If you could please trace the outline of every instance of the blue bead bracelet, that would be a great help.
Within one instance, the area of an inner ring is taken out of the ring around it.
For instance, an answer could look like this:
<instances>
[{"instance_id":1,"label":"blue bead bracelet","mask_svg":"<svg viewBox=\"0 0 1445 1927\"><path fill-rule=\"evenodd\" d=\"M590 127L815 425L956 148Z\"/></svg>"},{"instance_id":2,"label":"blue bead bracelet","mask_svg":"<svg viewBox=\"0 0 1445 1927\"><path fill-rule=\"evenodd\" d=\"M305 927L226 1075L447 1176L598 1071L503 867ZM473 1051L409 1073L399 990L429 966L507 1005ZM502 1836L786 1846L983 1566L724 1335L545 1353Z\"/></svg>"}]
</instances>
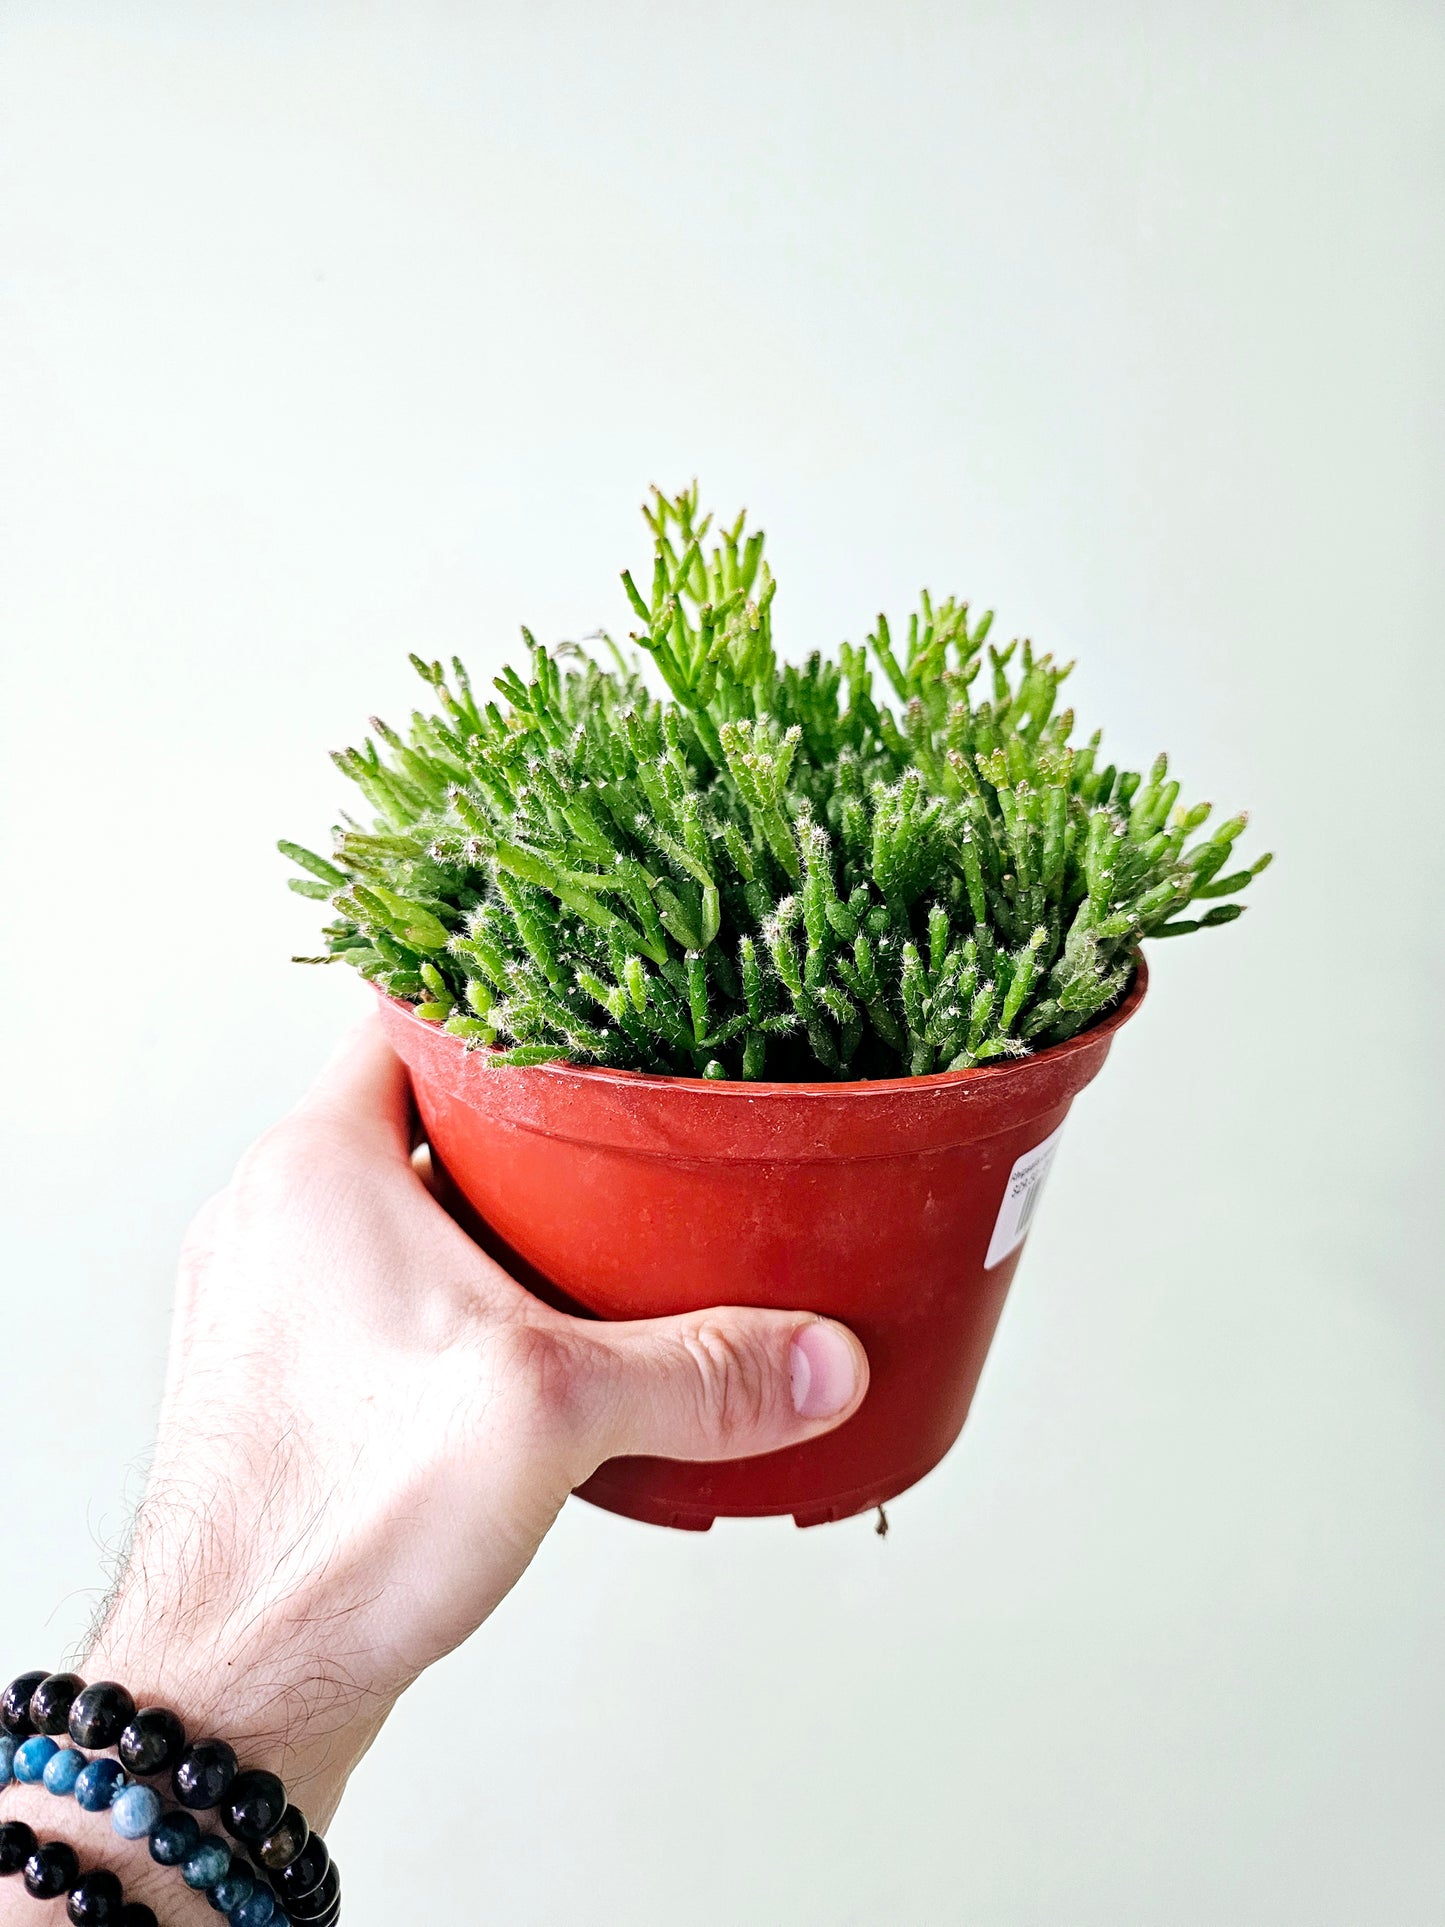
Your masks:
<instances>
[{"instance_id":1,"label":"blue bead bracelet","mask_svg":"<svg viewBox=\"0 0 1445 1927\"><path fill-rule=\"evenodd\" d=\"M0 1790L12 1782L43 1786L55 1797L75 1797L84 1811L108 1811L115 1834L129 1841L147 1840L152 1857L158 1864L178 1867L185 1884L206 1897L236 1927L290 1927L288 1916L279 1908L271 1889L252 1877L251 1870L217 1834L203 1834L193 1815L183 1810L165 1813L160 1795L152 1788L129 1778L117 1762L105 1757L91 1760L76 1747L61 1747L51 1736L34 1734L19 1742L8 1731L0 1734Z\"/></svg>"}]
</instances>

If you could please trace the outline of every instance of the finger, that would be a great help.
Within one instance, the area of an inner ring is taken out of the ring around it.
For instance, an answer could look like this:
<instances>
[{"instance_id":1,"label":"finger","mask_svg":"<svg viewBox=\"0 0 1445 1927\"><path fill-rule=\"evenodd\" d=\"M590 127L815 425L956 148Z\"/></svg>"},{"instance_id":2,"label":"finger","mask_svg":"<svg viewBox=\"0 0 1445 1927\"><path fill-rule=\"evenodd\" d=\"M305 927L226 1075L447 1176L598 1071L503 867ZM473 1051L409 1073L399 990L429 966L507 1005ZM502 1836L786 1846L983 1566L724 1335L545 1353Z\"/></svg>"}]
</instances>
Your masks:
<instances>
[{"instance_id":1,"label":"finger","mask_svg":"<svg viewBox=\"0 0 1445 1927\"><path fill-rule=\"evenodd\" d=\"M582 1419L588 1451L599 1464L605 1457L640 1454L694 1460L722 1460L768 1452L825 1433L853 1414L867 1392L868 1362L860 1341L841 1324L800 1314L741 1308L724 1308L675 1318L612 1326L585 1325L595 1356L573 1407Z\"/></svg>"},{"instance_id":2,"label":"finger","mask_svg":"<svg viewBox=\"0 0 1445 1927\"><path fill-rule=\"evenodd\" d=\"M413 1106L408 1073L386 1041L379 1016L372 1011L343 1035L319 1074L297 1107L298 1116L320 1119L344 1127L348 1133L371 1139L376 1147L405 1162L410 1159L413 1142Z\"/></svg>"},{"instance_id":3,"label":"finger","mask_svg":"<svg viewBox=\"0 0 1445 1927\"><path fill-rule=\"evenodd\" d=\"M439 1179L430 1146L424 1139L418 1141L415 1127L412 1133L413 1142L410 1157L412 1170L432 1197L441 1203Z\"/></svg>"}]
</instances>

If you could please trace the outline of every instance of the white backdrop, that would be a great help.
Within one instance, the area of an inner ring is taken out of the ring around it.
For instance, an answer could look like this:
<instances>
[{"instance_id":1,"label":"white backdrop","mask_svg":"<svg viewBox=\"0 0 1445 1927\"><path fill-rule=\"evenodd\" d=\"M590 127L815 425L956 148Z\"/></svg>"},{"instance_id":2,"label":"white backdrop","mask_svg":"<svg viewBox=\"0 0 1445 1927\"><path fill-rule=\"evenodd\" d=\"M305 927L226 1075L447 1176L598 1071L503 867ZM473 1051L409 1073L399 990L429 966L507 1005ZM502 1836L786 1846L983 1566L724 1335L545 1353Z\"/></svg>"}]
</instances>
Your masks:
<instances>
[{"instance_id":1,"label":"white backdrop","mask_svg":"<svg viewBox=\"0 0 1445 1927\"><path fill-rule=\"evenodd\" d=\"M892 1509L893 1535L759 1522L675 1537L571 1505L528 1579L477 1639L413 1691L335 1827L353 1922L692 1923L1409 1927L1438 1919L1445 1873L1441 1301L1439 707L1445 23L1424 5L730 5L11 4L0 17L0 597L3 601L3 1350L6 1396L0 1670L47 1663L78 1635L135 1492L160 1383L172 1259L186 1216L300 1086L362 994L342 973L292 969L315 909L286 894L274 837L323 838L341 790L325 752L412 702L409 647L499 666L525 620L545 639L623 619L615 571L647 553L635 505L651 479L752 508L768 526L788 644L832 643L929 585L998 606L1002 628L1081 658L1073 698L1121 757L1169 748L1193 793L1250 805L1279 860L1240 927L1158 952L1151 1002L1075 1115L964 1440L944 1468ZM461 1692L488 1711L475 1732L451 1722Z\"/></svg>"}]
</instances>

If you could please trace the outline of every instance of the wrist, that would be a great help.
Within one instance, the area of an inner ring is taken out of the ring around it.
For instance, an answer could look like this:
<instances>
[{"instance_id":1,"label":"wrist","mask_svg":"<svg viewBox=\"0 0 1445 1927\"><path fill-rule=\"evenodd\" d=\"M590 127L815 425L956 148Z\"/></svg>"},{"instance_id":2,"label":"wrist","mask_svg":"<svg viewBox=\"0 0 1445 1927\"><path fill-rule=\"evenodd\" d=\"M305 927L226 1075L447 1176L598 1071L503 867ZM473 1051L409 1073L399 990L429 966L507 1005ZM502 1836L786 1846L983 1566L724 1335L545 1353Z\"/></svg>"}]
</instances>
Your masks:
<instances>
[{"instance_id":1,"label":"wrist","mask_svg":"<svg viewBox=\"0 0 1445 1927\"><path fill-rule=\"evenodd\" d=\"M88 1679L112 1679L124 1684L139 1706L163 1706L179 1714L192 1741L213 1737L227 1741L245 1769L263 1769L278 1775L315 1832L324 1830L332 1820L351 1773L373 1741L390 1709L337 1675L334 1660L308 1654L294 1641L267 1642L258 1627L229 1647L156 1637L145 1623L130 1620L121 1601L112 1612L79 1667ZM170 1805L168 1782L156 1786Z\"/></svg>"},{"instance_id":2,"label":"wrist","mask_svg":"<svg viewBox=\"0 0 1445 1927\"><path fill-rule=\"evenodd\" d=\"M122 1682L139 1706L162 1705L179 1715L192 1739L224 1738L246 1767L275 1772L316 1830L329 1824L352 1771L388 1716L403 1680L381 1680L369 1654L347 1645L350 1598L332 1563L319 1583L311 1559L268 1542L262 1506L246 1531L224 1517L215 1497L208 1506L158 1503L152 1485L122 1579L92 1637L79 1669L89 1678Z\"/></svg>"}]
</instances>

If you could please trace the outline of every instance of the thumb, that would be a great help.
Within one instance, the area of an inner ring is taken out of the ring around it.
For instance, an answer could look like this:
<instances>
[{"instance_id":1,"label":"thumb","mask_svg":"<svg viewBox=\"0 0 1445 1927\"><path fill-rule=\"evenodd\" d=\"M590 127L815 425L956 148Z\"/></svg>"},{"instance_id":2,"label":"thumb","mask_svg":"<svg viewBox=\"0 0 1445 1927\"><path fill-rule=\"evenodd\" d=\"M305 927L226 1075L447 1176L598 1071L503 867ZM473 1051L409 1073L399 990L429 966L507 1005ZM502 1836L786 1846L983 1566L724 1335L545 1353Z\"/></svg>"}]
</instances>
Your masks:
<instances>
[{"instance_id":1,"label":"thumb","mask_svg":"<svg viewBox=\"0 0 1445 1927\"><path fill-rule=\"evenodd\" d=\"M600 1461L611 1456L649 1455L689 1460L723 1460L769 1452L829 1431L858 1409L868 1386L868 1363L862 1344L845 1326L820 1318L748 1308L724 1308L673 1318L586 1328L589 1337L607 1354L606 1369L587 1374L593 1392L584 1424L589 1451Z\"/></svg>"}]
</instances>

